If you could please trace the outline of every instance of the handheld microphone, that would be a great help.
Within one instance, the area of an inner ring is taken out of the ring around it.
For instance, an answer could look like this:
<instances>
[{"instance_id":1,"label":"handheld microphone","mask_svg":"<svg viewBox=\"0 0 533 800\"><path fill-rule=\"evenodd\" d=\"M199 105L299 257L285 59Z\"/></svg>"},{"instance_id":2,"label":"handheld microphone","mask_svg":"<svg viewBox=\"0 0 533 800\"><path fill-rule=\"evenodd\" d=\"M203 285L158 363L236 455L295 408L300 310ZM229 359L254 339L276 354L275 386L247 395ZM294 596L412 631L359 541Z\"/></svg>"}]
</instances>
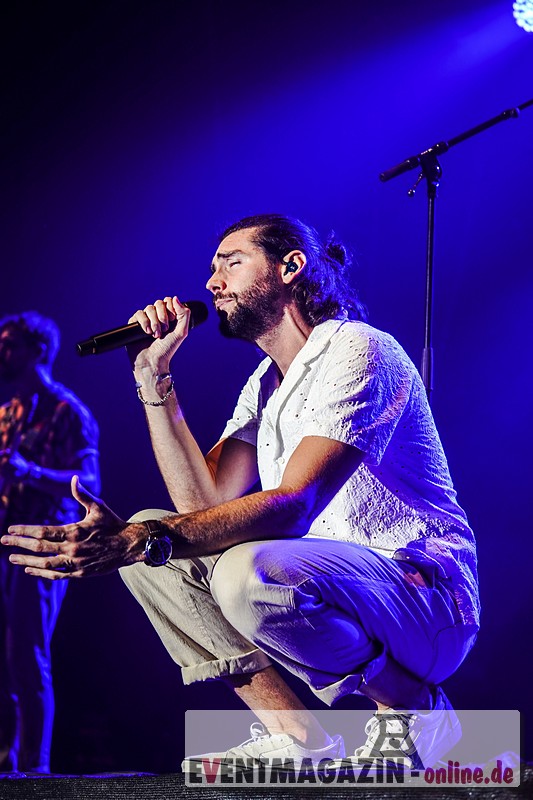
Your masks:
<instances>
[{"instance_id":1,"label":"handheld microphone","mask_svg":"<svg viewBox=\"0 0 533 800\"><path fill-rule=\"evenodd\" d=\"M81 356L104 353L130 344L148 339L153 339L152 335L145 332L137 321L93 336L76 344L77 352ZM204 322L208 315L208 308L203 302L194 300L183 303L191 312L189 330ZM176 328L176 319L169 323L169 332Z\"/></svg>"}]
</instances>

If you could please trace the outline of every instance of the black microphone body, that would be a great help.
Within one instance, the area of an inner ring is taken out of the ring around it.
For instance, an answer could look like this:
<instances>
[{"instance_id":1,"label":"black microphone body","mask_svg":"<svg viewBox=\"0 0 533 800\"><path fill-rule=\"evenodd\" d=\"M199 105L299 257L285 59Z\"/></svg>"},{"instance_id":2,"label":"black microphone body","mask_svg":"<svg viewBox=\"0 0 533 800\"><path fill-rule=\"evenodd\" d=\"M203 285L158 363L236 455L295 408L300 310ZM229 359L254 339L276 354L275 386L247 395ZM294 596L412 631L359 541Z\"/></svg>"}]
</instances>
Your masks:
<instances>
[{"instance_id":1,"label":"black microphone body","mask_svg":"<svg viewBox=\"0 0 533 800\"><path fill-rule=\"evenodd\" d=\"M79 356L104 353L137 342L153 338L151 334L147 334L138 323L133 323L101 333L93 335L88 339L77 343L76 347ZM195 327L207 320L208 308L202 301L188 301L184 303L191 311L189 330ZM172 320L169 326L169 330L173 330L176 326L176 320Z\"/></svg>"}]
</instances>

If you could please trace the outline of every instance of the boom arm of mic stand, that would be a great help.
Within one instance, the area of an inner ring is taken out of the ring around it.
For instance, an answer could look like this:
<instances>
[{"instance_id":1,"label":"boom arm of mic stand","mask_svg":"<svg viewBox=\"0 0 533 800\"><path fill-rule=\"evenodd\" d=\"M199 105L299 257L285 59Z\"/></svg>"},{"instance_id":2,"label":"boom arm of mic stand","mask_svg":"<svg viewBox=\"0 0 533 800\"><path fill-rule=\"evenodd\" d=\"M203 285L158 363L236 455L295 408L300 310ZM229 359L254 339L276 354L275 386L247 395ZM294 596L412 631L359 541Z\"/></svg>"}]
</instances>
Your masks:
<instances>
[{"instance_id":1,"label":"boom arm of mic stand","mask_svg":"<svg viewBox=\"0 0 533 800\"><path fill-rule=\"evenodd\" d=\"M435 220L435 207L438 188L442 172L437 156L447 151L452 147L498 123L508 119L517 118L522 110L533 105L533 98L515 108L511 108L449 140L439 142L428 149L414 156L409 157L400 163L380 173L379 177L382 182L390 180L410 170L420 167L423 175L426 179L428 192L428 221L426 267L425 335L422 359L421 374L429 401L433 385L432 315L433 303L434 226ZM414 188L408 192L409 196L414 196Z\"/></svg>"},{"instance_id":2,"label":"boom arm of mic stand","mask_svg":"<svg viewBox=\"0 0 533 800\"><path fill-rule=\"evenodd\" d=\"M521 111L528 107L533 105L533 99L532 99L514 108L507 109L496 116L470 129L447 141L442 141L437 143L428 149L418 154L408 158L396 165L382 172L379 176L381 181L385 182L421 165L421 162L424 156L434 155L436 156L445 152L454 146L466 140L503 121L510 119L518 118Z\"/></svg>"}]
</instances>

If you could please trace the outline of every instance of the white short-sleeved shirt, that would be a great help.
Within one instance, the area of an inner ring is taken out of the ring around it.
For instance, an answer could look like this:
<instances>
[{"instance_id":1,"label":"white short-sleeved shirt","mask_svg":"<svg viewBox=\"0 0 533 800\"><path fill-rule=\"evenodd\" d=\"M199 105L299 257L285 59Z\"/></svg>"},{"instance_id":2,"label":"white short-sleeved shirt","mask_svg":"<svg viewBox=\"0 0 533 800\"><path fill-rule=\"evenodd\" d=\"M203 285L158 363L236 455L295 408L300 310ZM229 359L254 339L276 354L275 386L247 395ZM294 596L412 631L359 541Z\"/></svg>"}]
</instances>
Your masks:
<instances>
[{"instance_id":1,"label":"white short-sleeved shirt","mask_svg":"<svg viewBox=\"0 0 533 800\"><path fill-rule=\"evenodd\" d=\"M463 620L477 626L479 613L475 543L464 512L458 504L444 453L429 407L423 383L412 361L393 337L362 322L336 319L317 325L279 383L277 368L270 358L264 358L243 388L231 420L227 423L222 437L236 437L256 446L260 478L263 489L274 489L280 484L287 461L304 436L323 436L358 447L365 455L361 464L313 523L307 535L351 541L370 547L390 556L405 556L415 562L437 561L451 582Z\"/></svg>"}]
</instances>

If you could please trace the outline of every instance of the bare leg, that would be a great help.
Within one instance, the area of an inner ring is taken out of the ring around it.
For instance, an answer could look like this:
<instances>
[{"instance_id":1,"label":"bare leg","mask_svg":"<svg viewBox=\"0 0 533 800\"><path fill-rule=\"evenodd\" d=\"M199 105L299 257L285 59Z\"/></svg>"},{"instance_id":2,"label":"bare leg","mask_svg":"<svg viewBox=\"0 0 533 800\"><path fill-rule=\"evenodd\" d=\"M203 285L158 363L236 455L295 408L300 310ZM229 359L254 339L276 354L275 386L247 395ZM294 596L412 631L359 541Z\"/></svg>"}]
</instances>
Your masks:
<instances>
[{"instance_id":1,"label":"bare leg","mask_svg":"<svg viewBox=\"0 0 533 800\"><path fill-rule=\"evenodd\" d=\"M327 746L332 741L327 733L321 726L316 718L302 703L273 666L270 666L259 672L227 676L224 679L235 691L238 696L255 714L271 733L286 733L291 735L310 749L317 749Z\"/></svg>"},{"instance_id":2,"label":"bare leg","mask_svg":"<svg viewBox=\"0 0 533 800\"><path fill-rule=\"evenodd\" d=\"M331 739L315 717L302 703L272 665L261 671L229 676L223 678L235 691L238 696L256 715L271 733L288 733L311 749L318 749L330 743ZM432 694L430 688L390 658L382 670L373 678L359 687L359 692L376 702L378 712L383 712L392 707L399 709L422 710L432 708Z\"/></svg>"}]
</instances>

